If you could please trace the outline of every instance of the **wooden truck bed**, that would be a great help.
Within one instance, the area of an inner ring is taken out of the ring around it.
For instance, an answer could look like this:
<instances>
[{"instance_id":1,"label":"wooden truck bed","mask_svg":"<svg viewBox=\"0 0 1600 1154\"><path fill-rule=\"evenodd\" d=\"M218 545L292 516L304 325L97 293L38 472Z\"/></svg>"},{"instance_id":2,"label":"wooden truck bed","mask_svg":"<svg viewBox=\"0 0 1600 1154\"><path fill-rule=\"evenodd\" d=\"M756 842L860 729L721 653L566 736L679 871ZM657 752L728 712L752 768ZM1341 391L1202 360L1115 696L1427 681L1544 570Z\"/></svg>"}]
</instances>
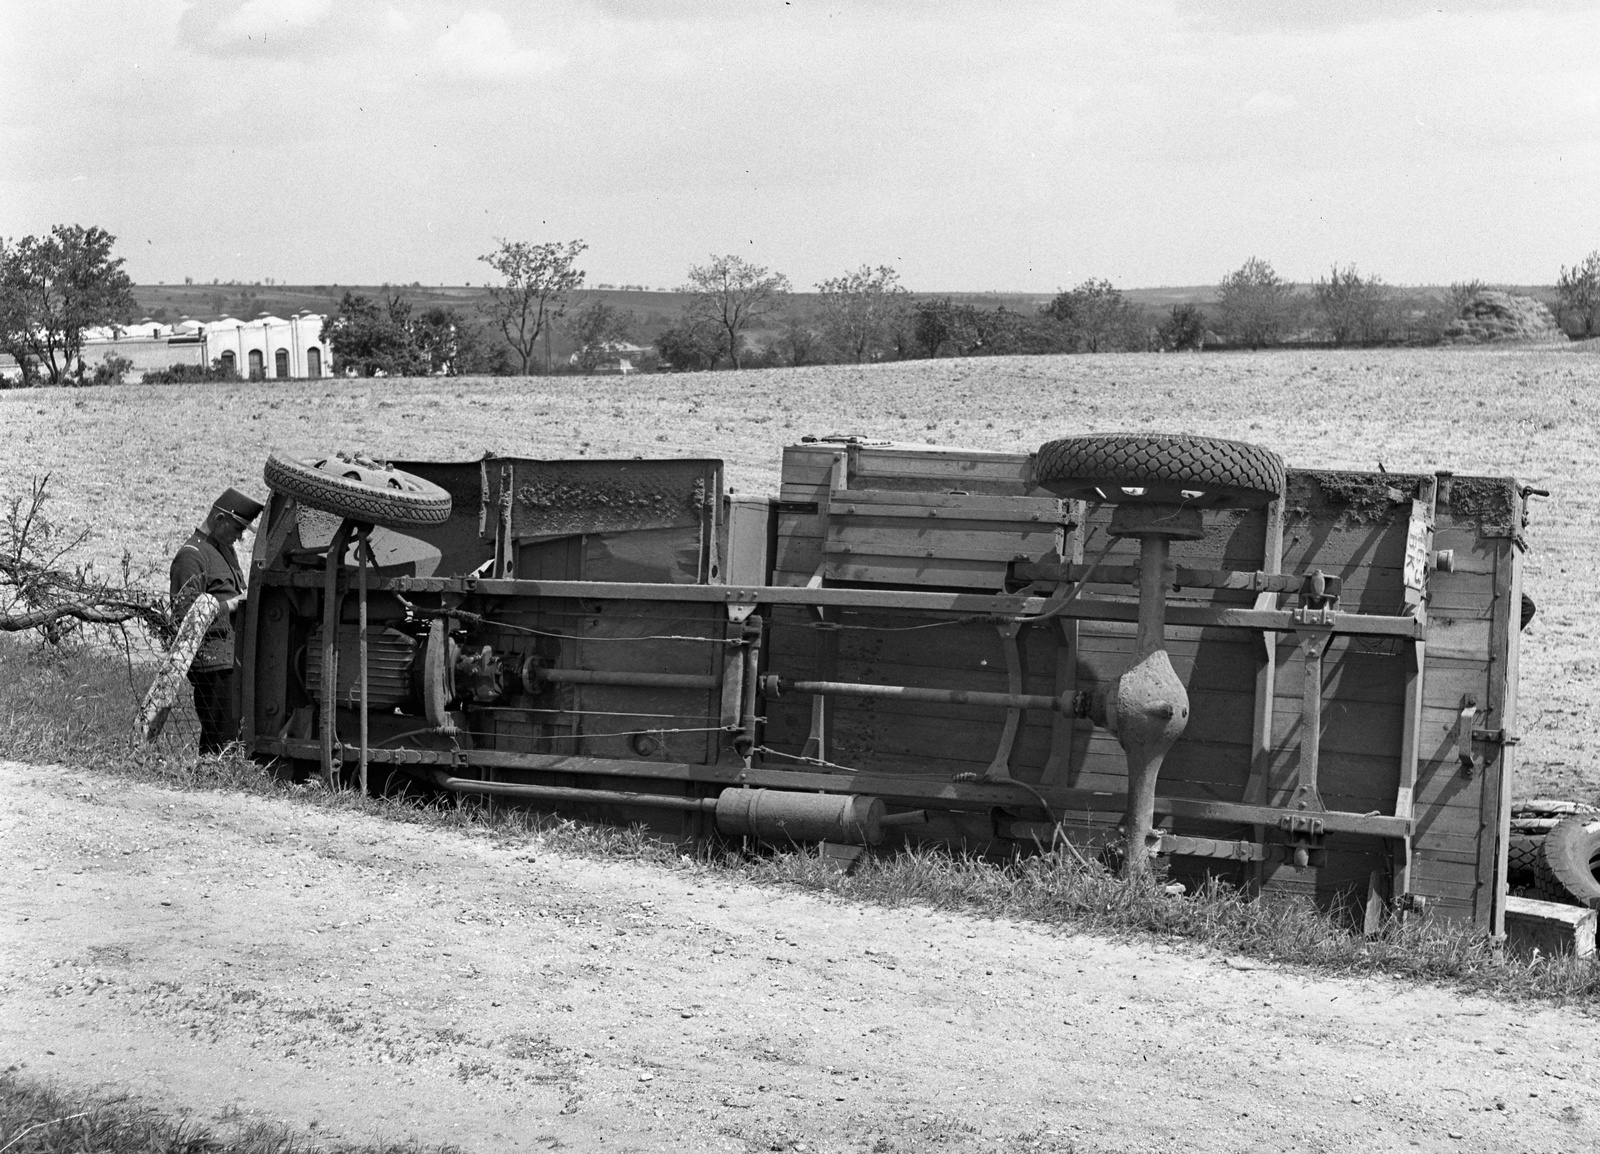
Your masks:
<instances>
[{"instance_id":1,"label":"wooden truck bed","mask_svg":"<svg viewBox=\"0 0 1600 1154\"><path fill-rule=\"evenodd\" d=\"M900 816L889 838L1004 852L1049 842L1058 824L1083 847L1114 839L1128 776L1116 739L1059 704L1118 675L1133 654L1137 542L1108 537L1109 507L1060 500L1033 483L1033 455L828 440L787 447L776 497L727 499L718 462L535 462L512 459L402 466L446 485L456 502L449 526L410 535L376 530L370 596L392 660L420 668L430 629L492 652L502 680L458 686L444 726L400 686L369 716L368 761L378 772L594 792L572 799L582 813L696 838L713 830L703 800L732 785L874 795ZM1515 717L1522 507L1512 479L1290 471L1284 499L1261 511L1206 511L1206 539L1171 546L1179 588L1170 594L1166 646L1191 698L1191 718L1160 772L1157 809L1172 870L1345 905L1397 903L1500 931ZM245 644L247 740L256 754L346 772L359 755L345 639L336 727L325 730L303 653L318 644L327 580L320 557L338 522L275 496L258 542ZM1032 696L1029 708L785 690L794 681ZM1320 652L1319 739L1306 751L1307 668ZM1305 608L1298 592L1318 572L1339 597L1330 609ZM353 636L353 565L339 568L339 613ZM1090 581L1063 612L1029 623L1087 570ZM688 798L678 810L628 802L628 793Z\"/></svg>"}]
</instances>

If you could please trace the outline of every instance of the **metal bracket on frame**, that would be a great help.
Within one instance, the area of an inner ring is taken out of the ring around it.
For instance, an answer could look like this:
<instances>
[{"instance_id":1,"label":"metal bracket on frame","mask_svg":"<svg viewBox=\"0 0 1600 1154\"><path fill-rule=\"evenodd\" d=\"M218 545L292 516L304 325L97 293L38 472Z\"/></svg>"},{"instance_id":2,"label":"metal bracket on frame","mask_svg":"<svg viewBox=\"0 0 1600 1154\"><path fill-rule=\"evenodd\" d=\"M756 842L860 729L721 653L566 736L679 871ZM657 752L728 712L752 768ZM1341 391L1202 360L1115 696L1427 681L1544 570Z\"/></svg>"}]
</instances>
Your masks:
<instances>
[{"instance_id":1,"label":"metal bracket on frame","mask_svg":"<svg viewBox=\"0 0 1600 1154\"><path fill-rule=\"evenodd\" d=\"M1279 819L1279 825L1285 836L1285 843L1291 863L1298 869L1313 865L1320 866L1325 864L1325 827L1322 819L1311 815L1289 814Z\"/></svg>"},{"instance_id":2,"label":"metal bracket on frame","mask_svg":"<svg viewBox=\"0 0 1600 1154\"><path fill-rule=\"evenodd\" d=\"M1304 665L1300 733L1296 787L1289 800L1289 808L1303 812L1323 812L1327 809L1320 795L1318 782L1323 673L1323 658L1332 636L1329 632L1301 632L1299 636L1299 647Z\"/></svg>"},{"instance_id":3,"label":"metal bracket on frame","mask_svg":"<svg viewBox=\"0 0 1600 1154\"><path fill-rule=\"evenodd\" d=\"M1013 706L1007 709L1006 718L995 757L984 773L982 780L986 782L1012 781L1009 764L1021 720L1021 709ZM1008 693L1020 696L1023 686L1020 650L1018 639L1022 625L1016 622L996 623L1006 660L1008 680Z\"/></svg>"},{"instance_id":4,"label":"metal bracket on frame","mask_svg":"<svg viewBox=\"0 0 1600 1154\"><path fill-rule=\"evenodd\" d=\"M1456 756L1462 774L1470 780L1481 766L1483 760L1473 752L1474 722L1479 711L1476 694L1466 692L1463 696L1456 729Z\"/></svg>"}]
</instances>

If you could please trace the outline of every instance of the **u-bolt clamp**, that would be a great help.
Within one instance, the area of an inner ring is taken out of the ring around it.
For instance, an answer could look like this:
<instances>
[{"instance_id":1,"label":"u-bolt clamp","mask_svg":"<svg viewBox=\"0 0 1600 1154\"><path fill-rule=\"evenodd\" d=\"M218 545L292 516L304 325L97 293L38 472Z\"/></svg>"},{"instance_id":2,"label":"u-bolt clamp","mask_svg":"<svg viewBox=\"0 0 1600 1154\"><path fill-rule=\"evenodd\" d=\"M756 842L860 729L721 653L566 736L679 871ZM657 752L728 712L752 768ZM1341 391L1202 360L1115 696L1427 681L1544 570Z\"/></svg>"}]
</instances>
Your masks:
<instances>
[{"instance_id":1,"label":"u-bolt clamp","mask_svg":"<svg viewBox=\"0 0 1600 1154\"><path fill-rule=\"evenodd\" d=\"M1323 820L1315 816L1299 814L1287 814L1279 819L1279 825L1285 836L1284 840L1294 866L1299 869L1312 865L1322 866L1326 861L1325 838L1326 832Z\"/></svg>"}]
</instances>

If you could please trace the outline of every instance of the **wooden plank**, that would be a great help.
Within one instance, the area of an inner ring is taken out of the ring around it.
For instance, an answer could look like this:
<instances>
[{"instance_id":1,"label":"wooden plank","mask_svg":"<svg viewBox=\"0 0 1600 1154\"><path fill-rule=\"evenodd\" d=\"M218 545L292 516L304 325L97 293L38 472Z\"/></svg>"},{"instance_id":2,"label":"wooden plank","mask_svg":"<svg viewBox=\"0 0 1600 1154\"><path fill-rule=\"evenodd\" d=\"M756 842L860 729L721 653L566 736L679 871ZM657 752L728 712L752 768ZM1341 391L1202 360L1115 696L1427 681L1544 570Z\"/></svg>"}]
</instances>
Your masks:
<instances>
[{"instance_id":1,"label":"wooden plank","mask_svg":"<svg viewBox=\"0 0 1600 1154\"><path fill-rule=\"evenodd\" d=\"M1493 622L1485 620L1430 616L1427 627L1427 643L1430 654L1446 658L1471 659L1486 659L1490 656Z\"/></svg>"},{"instance_id":2,"label":"wooden plank","mask_svg":"<svg viewBox=\"0 0 1600 1154\"><path fill-rule=\"evenodd\" d=\"M1414 812L1414 794L1419 762L1426 680L1426 641L1419 640L1414 643L1407 657L1402 729L1395 803L1395 814L1409 817ZM1408 862L1401 864L1396 881L1396 892L1404 893L1405 874L1410 866Z\"/></svg>"},{"instance_id":3,"label":"wooden plank","mask_svg":"<svg viewBox=\"0 0 1600 1154\"><path fill-rule=\"evenodd\" d=\"M997 563L1003 583L1008 563L1020 559L1031 559L1052 554L1059 548L1059 541L1051 535L968 534L964 533L878 534L868 531L831 536L824 545L824 553L832 559L850 559L863 564L872 564L871 558L909 558L938 562L958 560L980 560Z\"/></svg>"},{"instance_id":4,"label":"wooden plank","mask_svg":"<svg viewBox=\"0 0 1600 1154\"><path fill-rule=\"evenodd\" d=\"M1479 875L1487 893L1475 911L1478 923L1497 939L1505 935L1505 904L1503 899L1508 875L1509 820L1516 745L1506 744L1495 746L1476 745L1475 751L1483 754L1481 805L1486 828L1480 846ZM1490 642L1494 674L1490 677L1485 705L1492 725L1514 735L1518 729L1518 680L1520 649L1521 553L1510 541L1501 541L1496 574L1495 614Z\"/></svg>"},{"instance_id":5,"label":"wooden plank","mask_svg":"<svg viewBox=\"0 0 1600 1154\"><path fill-rule=\"evenodd\" d=\"M932 544L946 539L956 542L976 537L1022 539L1038 551L1058 555L1063 536L1060 526L1049 522L1016 522L954 517L932 518L924 517L888 518L840 513L835 505L829 507L830 529L827 539L867 544L880 539L926 539Z\"/></svg>"},{"instance_id":6,"label":"wooden plank","mask_svg":"<svg viewBox=\"0 0 1600 1154\"><path fill-rule=\"evenodd\" d=\"M1256 672L1252 719L1251 764L1242 797L1247 803L1258 804L1264 800L1272 755L1277 685L1277 650L1279 634L1263 633L1257 642L1261 647L1261 662ZM1282 571L1284 510L1282 497L1269 503L1266 513L1261 566L1262 573L1277 574ZM1254 606L1261 609L1277 608L1279 598L1277 594L1263 593L1255 597ZM1263 877L1263 866L1259 862L1250 868L1252 887L1259 890ZM1266 835L1266 827L1259 825L1252 828L1252 840L1262 842Z\"/></svg>"},{"instance_id":7,"label":"wooden plank","mask_svg":"<svg viewBox=\"0 0 1600 1154\"><path fill-rule=\"evenodd\" d=\"M1059 521L1065 517L1067 503L1063 499L1001 495L965 495L948 493L850 488L833 492L830 506L832 511L878 516L923 517L952 513L998 521Z\"/></svg>"},{"instance_id":8,"label":"wooden plank","mask_svg":"<svg viewBox=\"0 0 1600 1154\"><path fill-rule=\"evenodd\" d=\"M882 558L875 561L857 562L838 555L826 554L820 566L829 580L887 585L926 586L993 591L1003 590L1007 566L992 561L901 558Z\"/></svg>"},{"instance_id":9,"label":"wooden plank","mask_svg":"<svg viewBox=\"0 0 1600 1154\"><path fill-rule=\"evenodd\" d=\"M874 478L922 482L918 487L926 488L961 481L991 486L1008 485L1020 494L1032 491L1035 487L1032 477L1032 454L1012 453L954 448L861 446L852 449L851 478L857 481ZM876 486L859 483L852 487L871 488Z\"/></svg>"}]
</instances>

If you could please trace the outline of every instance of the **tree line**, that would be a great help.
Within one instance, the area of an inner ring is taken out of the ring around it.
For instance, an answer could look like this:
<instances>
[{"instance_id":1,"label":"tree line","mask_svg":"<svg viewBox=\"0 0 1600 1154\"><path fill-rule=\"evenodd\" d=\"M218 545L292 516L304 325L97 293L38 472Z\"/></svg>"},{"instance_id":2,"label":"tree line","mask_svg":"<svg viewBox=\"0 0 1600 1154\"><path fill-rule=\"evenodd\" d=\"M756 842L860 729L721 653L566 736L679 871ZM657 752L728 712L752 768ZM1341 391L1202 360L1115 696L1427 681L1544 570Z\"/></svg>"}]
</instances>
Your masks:
<instances>
[{"instance_id":1,"label":"tree line","mask_svg":"<svg viewBox=\"0 0 1600 1154\"><path fill-rule=\"evenodd\" d=\"M1105 279L1091 279L1059 292L1037 309L989 308L953 297L912 294L892 266L862 266L815 284L815 293L800 299L784 274L739 255L714 256L686 272L678 315L651 325L586 290L582 240L536 243L503 239L480 259L494 273L477 308L417 307L398 289L374 298L347 290L323 326L337 373L392 376L592 372L627 358L634 367L685 370L868 362L920 358L1264 347L1287 343L1340 345L1433 344L1487 284L1465 280L1438 292L1399 288L1349 265L1336 265L1310 285L1297 285L1280 276L1267 261L1253 257L1221 279L1211 302L1176 304L1161 312L1137 303ZM57 225L47 236L0 242L0 348L17 360L24 383L107 383L121 379L125 362L85 367L81 354L85 329L127 323L137 305L113 236L96 226ZM1554 303L1559 321L1576 337L1593 337L1600 326L1600 255L1600 249L1559 272ZM173 380L217 379L222 369L193 366L166 374Z\"/></svg>"}]
</instances>

